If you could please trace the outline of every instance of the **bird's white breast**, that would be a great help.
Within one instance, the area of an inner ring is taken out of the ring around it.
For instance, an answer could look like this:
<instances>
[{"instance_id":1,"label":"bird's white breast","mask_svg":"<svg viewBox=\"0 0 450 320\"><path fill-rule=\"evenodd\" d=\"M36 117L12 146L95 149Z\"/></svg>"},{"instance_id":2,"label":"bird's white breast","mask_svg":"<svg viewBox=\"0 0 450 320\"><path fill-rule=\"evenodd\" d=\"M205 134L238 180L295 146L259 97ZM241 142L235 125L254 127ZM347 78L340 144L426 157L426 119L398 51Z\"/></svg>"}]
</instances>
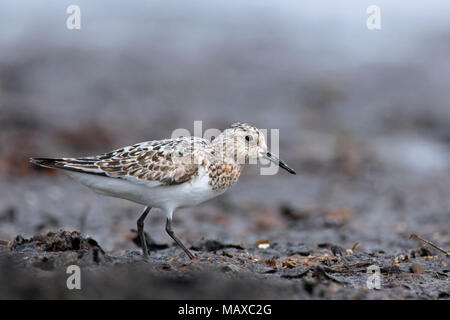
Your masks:
<instances>
[{"instance_id":1,"label":"bird's white breast","mask_svg":"<svg viewBox=\"0 0 450 320\"><path fill-rule=\"evenodd\" d=\"M73 178L98 193L109 196L121 198L147 206L156 207L171 211L179 207L194 206L221 194L227 190L214 191L209 184L209 177L201 167L198 175L189 181L180 184L166 185L151 181L147 183L138 184L127 180L75 172L66 172Z\"/></svg>"}]
</instances>

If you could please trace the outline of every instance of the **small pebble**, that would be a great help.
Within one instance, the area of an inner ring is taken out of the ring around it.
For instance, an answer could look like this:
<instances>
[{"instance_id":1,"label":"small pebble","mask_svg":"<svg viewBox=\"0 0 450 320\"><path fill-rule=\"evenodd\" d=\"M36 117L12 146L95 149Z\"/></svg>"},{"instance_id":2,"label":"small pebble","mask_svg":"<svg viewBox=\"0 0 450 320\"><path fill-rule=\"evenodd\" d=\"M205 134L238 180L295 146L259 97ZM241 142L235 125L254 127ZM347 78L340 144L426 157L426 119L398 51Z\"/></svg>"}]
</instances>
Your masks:
<instances>
[{"instance_id":1,"label":"small pebble","mask_svg":"<svg viewBox=\"0 0 450 320\"><path fill-rule=\"evenodd\" d=\"M424 272L424 268L421 264L417 263L413 263L411 266L411 272L418 274L423 274Z\"/></svg>"}]
</instances>

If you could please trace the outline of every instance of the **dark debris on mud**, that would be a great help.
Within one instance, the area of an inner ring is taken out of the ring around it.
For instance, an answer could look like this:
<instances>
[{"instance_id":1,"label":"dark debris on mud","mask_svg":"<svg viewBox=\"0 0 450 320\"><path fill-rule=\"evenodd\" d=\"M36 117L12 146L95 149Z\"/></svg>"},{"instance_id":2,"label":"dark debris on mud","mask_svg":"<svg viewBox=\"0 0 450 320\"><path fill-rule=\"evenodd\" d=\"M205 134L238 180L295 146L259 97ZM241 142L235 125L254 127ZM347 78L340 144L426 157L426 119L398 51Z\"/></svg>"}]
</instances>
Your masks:
<instances>
[{"instance_id":1,"label":"dark debris on mud","mask_svg":"<svg viewBox=\"0 0 450 320\"><path fill-rule=\"evenodd\" d=\"M43 235L37 235L29 239L25 239L19 234L10 245L11 250L16 251L23 251L29 249L33 249L50 252L87 250L93 248L97 249L104 254L104 250L99 245L96 240L89 237L84 237L77 231L68 231L63 230L56 232L49 232Z\"/></svg>"},{"instance_id":2,"label":"dark debris on mud","mask_svg":"<svg viewBox=\"0 0 450 320\"><path fill-rule=\"evenodd\" d=\"M308 248L303 244L280 245L276 243L264 249L224 243L214 240L202 240L191 247L197 257L190 262L176 246L160 247L153 251L148 260L143 259L138 250L127 250L116 252L104 252L96 241L75 231L60 230L26 239L20 236L6 244L0 245L1 283L0 298L160 298L187 299L191 298L228 299L281 299L285 298L306 299L423 299L449 299L448 258L423 246L396 256L380 252L370 253L343 248L332 244L320 244L313 248ZM74 264L80 266L82 271L82 290L68 290L66 286L66 267ZM367 289L367 268L373 265L379 266L381 274L381 290Z\"/></svg>"}]
</instances>

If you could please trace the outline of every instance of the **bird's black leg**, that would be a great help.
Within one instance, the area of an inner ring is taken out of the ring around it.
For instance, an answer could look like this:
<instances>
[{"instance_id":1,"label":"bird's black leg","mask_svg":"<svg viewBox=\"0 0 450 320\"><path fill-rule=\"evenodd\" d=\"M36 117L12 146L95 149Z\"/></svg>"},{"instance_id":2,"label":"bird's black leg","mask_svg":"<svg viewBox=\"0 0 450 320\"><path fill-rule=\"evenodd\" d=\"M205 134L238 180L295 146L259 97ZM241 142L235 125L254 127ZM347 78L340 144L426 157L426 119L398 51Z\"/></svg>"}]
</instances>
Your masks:
<instances>
[{"instance_id":1,"label":"bird's black leg","mask_svg":"<svg viewBox=\"0 0 450 320\"><path fill-rule=\"evenodd\" d=\"M194 256L183 244L175 235L172 229L172 220L169 218L167 218L166 223L166 231L169 235L184 251L188 256L191 260L192 258L193 260Z\"/></svg>"},{"instance_id":2,"label":"bird's black leg","mask_svg":"<svg viewBox=\"0 0 450 320\"><path fill-rule=\"evenodd\" d=\"M144 232L144 221L146 217L151 209L150 207L146 207L144 211L140 217L137 221L137 224L138 234L142 248L144 257L147 258L148 258L148 252L147 243Z\"/></svg>"}]
</instances>

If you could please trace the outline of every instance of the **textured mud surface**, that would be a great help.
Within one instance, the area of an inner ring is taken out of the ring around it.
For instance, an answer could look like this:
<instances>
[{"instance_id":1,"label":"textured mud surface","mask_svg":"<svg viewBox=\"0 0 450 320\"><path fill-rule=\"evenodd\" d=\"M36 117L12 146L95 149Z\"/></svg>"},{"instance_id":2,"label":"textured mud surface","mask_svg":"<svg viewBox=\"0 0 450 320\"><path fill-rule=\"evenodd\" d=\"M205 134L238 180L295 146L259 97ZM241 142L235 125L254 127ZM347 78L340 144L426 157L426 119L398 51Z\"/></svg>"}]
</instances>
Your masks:
<instances>
[{"instance_id":1,"label":"textured mud surface","mask_svg":"<svg viewBox=\"0 0 450 320\"><path fill-rule=\"evenodd\" d=\"M189 217L189 211L177 220L179 233L197 257L191 261L159 229L163 229L163 218L150 220L146 227L156 235L147 237L151 252L148 261L142 258L134 229L116 231L134 224L131 218L118 219L113 229L108 232L103 228L97 234L105 234L105 248L93 238L76 231L41 232L31 237L17 236L8 242L2 242L0 256L2 286L0 293L1 298L174 298L178 299L197 298L352 299L449 299L449 257L422 242L408 238L409 228L404 226L396 232L400 222L390 230L385 226L380 233L357 229L361 226L348 210L313 212L297 210L285 205L274 211L254 205L244 209L237 207L222 208L221 203L214 203L200 208ZM79 265L82 272L82 290L68 290L66 268L70 265ZM381 289L375 290L367 288L368 269L371 265L379 267ZM61 215L43 223L52 225L65 217ZM9 211L4 213L11 224L17 218ZM446 232L442 227L433 226L435 231ZM36 230L48 228L42 225L35 225ZM214 208L217 213L207 213Z\"/></svg>"},{"instance_id":2,"label":"textured mud surface","mask_svg":"<svg viewBox=\"0 0 450 320\"><path fill-rule=\"evenodd\" d=\"M4 252L1 259L3 283L2 298L174 298L178 299L199 298L236 298L309 299L313 298L334 299L418 299L448 299L448 277L449 267L445 257L433 254L423 247L397 256L379 252L370 254L358 251L345 250L337 246L322 244L317 248L294 245L273 245L273 248L264 250L223 244L216 241L202 241L192 248L198 257L191 261L176 253L175 248L169 248L152 255L149 260L145 260L135 251L104 253L92 239L85 239L75 232L62 231L28 239L18 238L9 244L9 252ZM82 290L72 291L65 288L67 275L63 272L67 265L80 265L82 272ZM368 276L367 268L373 265L380 266L381 290L369 290L366 285Z\"/></svg>"}]
</instances>

